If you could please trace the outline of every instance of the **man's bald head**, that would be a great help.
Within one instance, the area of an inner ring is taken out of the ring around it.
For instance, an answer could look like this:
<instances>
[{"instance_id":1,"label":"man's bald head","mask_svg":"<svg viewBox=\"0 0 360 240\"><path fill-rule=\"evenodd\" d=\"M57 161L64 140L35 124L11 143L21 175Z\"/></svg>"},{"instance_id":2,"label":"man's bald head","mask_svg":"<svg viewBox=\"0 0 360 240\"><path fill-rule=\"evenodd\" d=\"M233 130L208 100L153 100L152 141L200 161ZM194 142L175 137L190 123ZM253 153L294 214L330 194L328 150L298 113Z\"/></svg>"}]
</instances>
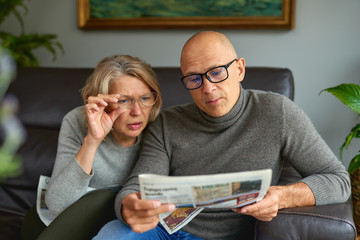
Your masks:
<instances>
[{"instance_id":1,"label":"man's bald head","mask_svg":"<svg viewBox=\"0 0 360 240\"><path fill-rule=\"evenodd\" d=\"M185 59L189 57L189 54L201 54L202 51L212 51L216 45L219 51L226 51L230 58L237 59L237 55L232 43L229 38L225 35L219 32L211 31L203 31L205 32L200 32L192 36L184 45L181 55L181 65Z\"/></svg>"}]
</instances>

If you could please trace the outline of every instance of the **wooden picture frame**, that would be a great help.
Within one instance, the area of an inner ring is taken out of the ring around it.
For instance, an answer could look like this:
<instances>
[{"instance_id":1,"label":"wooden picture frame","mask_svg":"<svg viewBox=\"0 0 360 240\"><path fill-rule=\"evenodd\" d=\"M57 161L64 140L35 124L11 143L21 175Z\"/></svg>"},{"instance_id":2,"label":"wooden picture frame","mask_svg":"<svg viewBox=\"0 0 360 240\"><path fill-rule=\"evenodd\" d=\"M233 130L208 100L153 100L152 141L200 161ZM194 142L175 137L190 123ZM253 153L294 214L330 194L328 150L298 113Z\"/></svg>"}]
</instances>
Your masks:
<instances>
[{"instance_id":1,"label":"wooden picture frame","mask_svg":"<svg viewBox=\"0 0 360 240\"><path fill-rule=\"evenodd\" d=\"M268 16L230 17L213 17L209 16L203 17L156 17L110 18L92 18L90 12L90 0L78 0L78 27L82 29L122 29L126 30L137 29L294 29L295 0L282 0L282 7L281 16Z\"/></svg>"}]
</instances>

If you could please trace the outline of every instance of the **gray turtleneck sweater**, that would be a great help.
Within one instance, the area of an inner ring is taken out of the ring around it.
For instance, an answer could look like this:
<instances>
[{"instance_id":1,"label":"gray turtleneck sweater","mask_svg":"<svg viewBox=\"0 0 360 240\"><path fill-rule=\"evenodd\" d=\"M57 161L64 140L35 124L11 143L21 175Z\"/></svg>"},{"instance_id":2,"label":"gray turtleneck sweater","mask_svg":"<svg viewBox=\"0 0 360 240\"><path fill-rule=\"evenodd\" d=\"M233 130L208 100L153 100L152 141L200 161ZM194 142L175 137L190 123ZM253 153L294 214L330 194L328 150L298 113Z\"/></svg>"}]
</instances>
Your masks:
<instances>
[{"instance_id":1,"label":"gray turtleneck sweater","mask_svg":"<svg viewBox=\"0 0 360 240\"><path fill-rule=\"evenodd\" d=\"M127 178L131 172L138 158L141 144L141 137L139 137L137 143L129 147L123 147L115 140L111 134L108 134L97 150L94 161L91 175L87 174L82 168L75 157L80 148L87 133L86 121L84 107L78 107L69 112L63 119L59 136L59 140L56 159L49 186L45 196L46 203L50 211L56 216L86 193L88 187L96 188L103 188L124 185Z\"/></svg>"},{"instance_id":2,"label":"gray turtleneck sweater","mask_svg":"<svg viewBox=\"0 0 360 240\"><path fill-rule=\"evenodd\" d=\"M314 194L317 205L336 203L346 201L351 192L349 177L345 169L317 132L305 113L290 100L282 95L253 90L242 89L239 99L231 111L224 116L216 118L208 116L197 107L194 103L170 108L163 111L154 123L150 125L144 139L144 145L137 164L126 185L118 195L115 204L117 216L121 219L121 201L128 194L139 191L137 174L148 173L178 176L211 174L254 170L270 168L273 172L271 185L277 185L283 164L286 161L296 168L303 177L301 181L307 184ZM251 217L242 215L227 209L205 209L190 222L182 230L204 239L249 239L253 232L255 219Z\"/></svg>"}]
</instances>

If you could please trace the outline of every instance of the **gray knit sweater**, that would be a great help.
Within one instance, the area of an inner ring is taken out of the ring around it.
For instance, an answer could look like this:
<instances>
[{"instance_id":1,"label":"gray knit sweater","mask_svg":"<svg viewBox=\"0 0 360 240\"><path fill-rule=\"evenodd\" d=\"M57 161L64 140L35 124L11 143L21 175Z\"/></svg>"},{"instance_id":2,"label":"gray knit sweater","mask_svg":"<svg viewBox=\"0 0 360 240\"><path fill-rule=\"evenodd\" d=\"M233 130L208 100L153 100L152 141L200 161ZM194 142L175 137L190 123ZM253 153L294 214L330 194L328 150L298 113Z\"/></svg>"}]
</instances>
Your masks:
<instances>
[{"instance_id":1,"label":"gray knit sweater","mask_svg":"<svg viewBox=\"0 0 360 240\"><path fill-rule=\"evenodd\" d=\"M350 196L350 182L346 170L316 131L306 114L290 100L282 95L252 90L241 89L241 94L238 101L231 111L222 117L215 118L207 115L194 104L173 107L163 111L154 123L150 126L144 138L144 146L137 164L129 180L117 197L115 205L117 215L121 220L121 201L127 194L139 191L137 175L141 173L149 173L178 176L221 173L253 170L271 168L273 172L272 185L277 185L284 160L288 162L298 170L303 177L302 182L306 183L314 193L317 205L343 202ZM254 218L235 213L228 209L205 209L182 229L203 239L251 239L254 229Z\"/></svg>"},{"instance_id":2,"label":"gray knit sweater","mask_svg":"<svg viewBox=\"0 0 360 240\"><path fill-rule=\"evenodd\" d=\"M139 155L141 136L135 145L128 147L123 147L109 134L100 145L96 153L91 176L84 171L75 158L75 156L80 148L87 133L85 122L85 116L84 107L78 107L69 112L64 118L60 129L59 140L56 159L49 187L46 193L45 201L50 211L56 216L86 193L87 187L99 188L124 185L127 178L131 172Z\"/></svg>"}]
</instances>

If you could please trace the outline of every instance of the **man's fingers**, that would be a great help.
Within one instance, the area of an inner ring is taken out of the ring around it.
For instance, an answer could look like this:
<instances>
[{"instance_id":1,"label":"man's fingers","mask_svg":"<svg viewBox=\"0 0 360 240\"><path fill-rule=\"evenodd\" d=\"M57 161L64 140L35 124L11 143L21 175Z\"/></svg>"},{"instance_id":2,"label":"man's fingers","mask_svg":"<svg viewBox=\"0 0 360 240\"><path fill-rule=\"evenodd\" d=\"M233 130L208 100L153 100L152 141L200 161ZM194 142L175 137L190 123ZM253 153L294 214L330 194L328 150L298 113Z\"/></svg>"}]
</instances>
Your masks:
<instances>
[{"instance_id":1,"label":"man's fingers","mask_svg":"<svg viewBox=\"0 0 360 240\"><path fill-rule=\"evenodd\" d=\"M139 194L134 193L128 195L123 199L122 204L122 216L126 223L130 225L134 232L143 232L151 229L155 227L159 222L159 214L171 211L175 209L175 204L161 204L160 201L154 200L147 200L141 199Z\"/></svg>"},{"instance_id":2,"label":"man's fingers","mask_svg":"<svg viewBox=\"0 0 360 240\"><path fill-rule=\"evenodd\" d=\"M123 199L123 205L125 205L127 209L130 209L141 212L142 215L158 215L159 213L163 213L167 212L172 211L176 208L174 204L161 204L160 201L155 200L151 200L139 199L138 195L134 193L127 196Z\"/></svg>"},{"instance_id":3,"label":"man's fingers","mask_svg":"<svg viewBox=\"0 0 360 240\"><path fill-rule=\"evenodd\" d=\"M260 210L259 205L259 203L254 203L256 204L252 204L245 207L241 208L241 213L244 214L250 214L254 212L258 212Z\"/></svg>"},{"instance_id":4,"label":"man's fingers","mask_svg":"<svg viewBox=\"0 0 360 240\"><path fill-rule=\"evenodd\" d=\"M140 199L140 197L137 193L133 193L131 194L130 194L125 197L124 198L122 203L128 208L136 210L140 210L153 209L158 207L161 205L160 201L152 200L148 200Z\"/></svg>"},{"instance_id":5,"label":"man's fingers","mask_svg":"<svg viewBox=\"0 0 360 240\"><path fill-rule=\"evenodd\" d=\"M270 221L275 217L276 217L278 212L278 208L277 204L275 204L272 198L264 198L264 199L256 203L237 209L231 209L235 212L243 214L252 216L257 219L263 221Z\"/></svg>"},{"instance_id":6,"label":"man's fingers","mask_svg":"<svg viewBox=\"0 0 360 240\"><path fill-rule=\"evenodd\" d=\"M131 225L131 227L134 232L141 233L145 232L154 228L157 226L158 222L151 222L153 223L145 224L139 224Z\"/></svg>"},{"instance_id":7,"label":"man's fingers","mask_svg":"<svg viewBox=\"0 0 360 240\"><path fill-rule=\"evenodd\" d=\"M175 205L173 204L162 204L158 201L148 200L141 200L135 204L133 209L137 211L137 216L140 217L158 216L159 214L169 212L174 210L175 209Z\"/></svg>"},{"instance_id":8,"label":"man's fingers","mask_svg":"<svg viewBox=\"0 0 360 240\"><path fill-rule=\"evenodd\" d=\"M241 209L241 213L250 215L255 214L267 214L271 213L275 210L277 210L277 207L273 205L271 205L263 204L260 200L260 202L244 207Z\"/></svg>"},{"instance_id":9,"label":"man's fingers","mask_svg":"<svg viewBox=\"0 0 360 240\"><path fill-rule=\"evenodd\" d=\"M140 217L153 216L157 216L162 213L170 212L174 210L175 210L175 205L171 204L163 204L158 207L153 209L142 210L138 212Z\"/></svg>"},{"instance_id":10,"label":"man's fingers","mask_svg":"<svg viewBox=\"0 0 360 240\"><path fill-rule=\"evenodd\" d=\"M130 225L145 225L154 223L159 221L159 216L157 214L153 215L149 215L143 216L137 212L137 214L127 218L127 223Z\"/></svg>"}]
</instances>

